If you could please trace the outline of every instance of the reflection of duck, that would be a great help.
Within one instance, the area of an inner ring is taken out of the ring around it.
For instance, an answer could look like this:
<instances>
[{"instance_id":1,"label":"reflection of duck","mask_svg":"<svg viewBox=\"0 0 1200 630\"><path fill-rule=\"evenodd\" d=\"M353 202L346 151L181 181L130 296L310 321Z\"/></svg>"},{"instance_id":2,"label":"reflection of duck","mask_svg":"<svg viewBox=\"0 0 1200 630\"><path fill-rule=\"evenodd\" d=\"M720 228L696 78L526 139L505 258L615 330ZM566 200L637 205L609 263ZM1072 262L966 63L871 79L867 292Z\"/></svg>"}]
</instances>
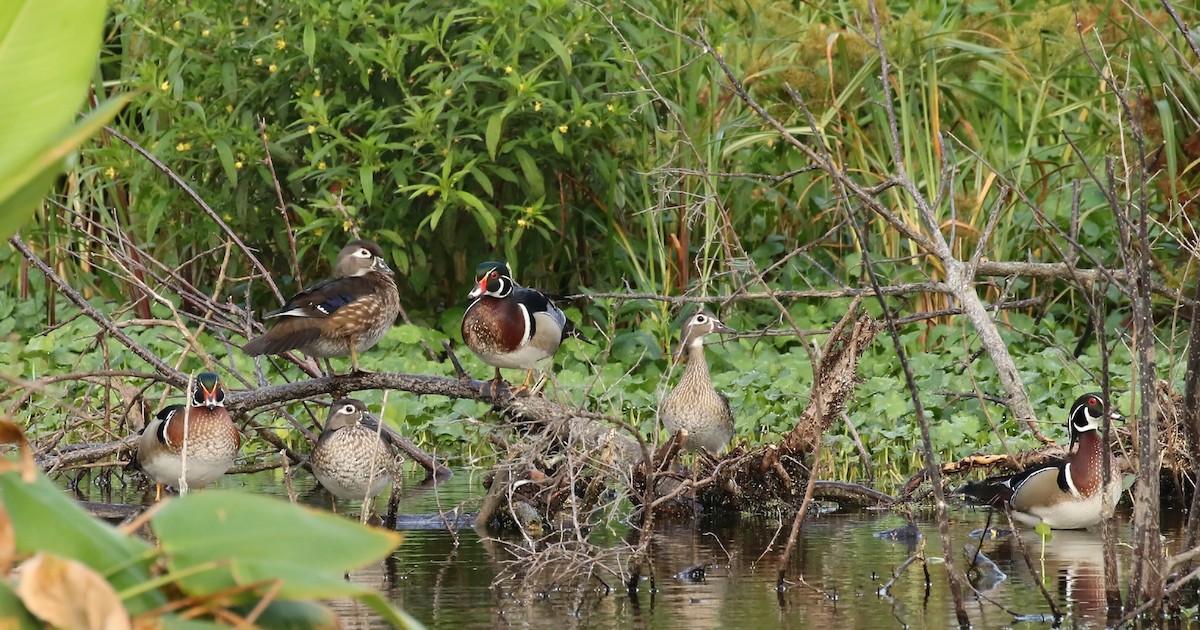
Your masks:
<instances>
[{"instance_id":1,"label":"reflection of duck","mask_svg":"<svg viewBox=\"0 0 1200 630\"><path fill-rule=\"evenodd\" d=\"M1104 569L1104 558L1102 538L1094 534L1076 531L1056 531L1045 545L1045 570L1047 574L1055 576L1059 596L1067 602L1070 613L1079 626L1102 626L1106 624L1107 608ZM1031 554L1041 550L1042 540L1033 532L1024 532L1022 539ZM1118 565L1117 574L1121 573Z\"/></svg>"}]
</instances>

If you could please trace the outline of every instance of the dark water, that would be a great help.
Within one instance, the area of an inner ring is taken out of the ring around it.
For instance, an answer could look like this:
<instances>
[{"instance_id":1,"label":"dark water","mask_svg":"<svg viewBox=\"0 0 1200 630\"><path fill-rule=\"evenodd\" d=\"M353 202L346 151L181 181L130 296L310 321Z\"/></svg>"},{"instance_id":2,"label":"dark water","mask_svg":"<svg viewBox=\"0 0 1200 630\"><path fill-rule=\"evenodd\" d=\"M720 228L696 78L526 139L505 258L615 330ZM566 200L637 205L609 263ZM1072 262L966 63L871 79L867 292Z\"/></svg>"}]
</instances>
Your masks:
<instances>
[{"instance_id":1,"label":"dark water","mask_svg":"<svg viewBox=\"0 0 1200 630\"><path fill-rule=\"evenodd\" d=\"M432 627L483 628L510 626L537 628L616 627L675 628L808 628L953 627L956 623L936 526L931 518L916 523L923 535L931 582L927 591L920 562L910 565L885 596L879 591L919 543L892 542L874 534L906 524L903 518L891 514L863 511L810 516L786 570L790 585L781 596L774 587L790 523L761 517L662 523L651 545L651 567L632 598L614 572L628 575L628 528L620 524L590 533L588 548L579 543L542 547L540 555L530 555L528 543L519 537L492 538L470 529L407 531L402 545L390 558L350 574L353 580L380 591L413 616ZM1065 614L1064 627L1102 627L1106 625L1102 548L1098 532L1056 531L1045 545L1032 530L1021 534L1046 587ZM968 612L975 627L1051 627L1050 610L1012 539L984 541L982 551L1000 573L986 572L977 587L984 597L968 592ZM399 512L413 515L477 509L481 476L461 472L438 486L422 486L413 478L404 487ZM968 533L983 526L987 512L956 508L951 514L959 567L964 567L964 549L979 545ZM279 472L224 478L220 487L286 496ZM387 627L356 602L334 602L347 628ZM328 500L308 474L298 470L292 484L300 502L327 508ZM1165 523L1168 550L1175 551L1179 524ZM1129 546L1118 548L1122 581L1130 566ZM1121 541L1132 540L1127 514L1119 513ZM595 576L579 580L581 562L590 561ZM101 500L136 501L137 497L110 496ZM342 510L356 514L360 507L351 503ZM680 573L699 566L703 572Z\"/></svg>"}]
</instances>

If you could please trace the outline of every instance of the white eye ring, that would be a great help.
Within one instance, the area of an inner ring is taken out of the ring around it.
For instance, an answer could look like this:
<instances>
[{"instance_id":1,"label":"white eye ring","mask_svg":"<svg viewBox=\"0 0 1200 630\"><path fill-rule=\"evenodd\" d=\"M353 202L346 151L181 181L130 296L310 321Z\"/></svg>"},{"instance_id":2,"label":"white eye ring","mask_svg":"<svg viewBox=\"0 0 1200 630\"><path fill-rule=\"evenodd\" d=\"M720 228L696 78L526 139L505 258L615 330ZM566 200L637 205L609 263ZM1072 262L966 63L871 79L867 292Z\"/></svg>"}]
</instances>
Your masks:
<instances>
[{"instance_id":1,"label":"white eye ring","mask_svg":"<svg viewBox=\"0 0 1200 630\"><path fill-rule=\"evenodd\" d=\"M354 255L361 258L373 258L373 256L369 250L365 248L360 248Z\"/></svg>"},{"instance_id":2,"label":"white eye ring","mask_svg":"<svg viewBox=\"0 0 1200 630\"><path fill-rule=\"evenodd\" d=\"M708 318L703 314L697 314L693 319L694 324L705 324Z\"/></svg>"},{"instance_id":3,"label":"white eye ring","mask_svg":"<svg viewBox=\"0 0 1200 630\"><path fill-rule=\"evenodd\" d=\"M341 413L351 415L356 413L356 409L354 405L346 404L341 408Z\"/></svg>"}]
</instances>

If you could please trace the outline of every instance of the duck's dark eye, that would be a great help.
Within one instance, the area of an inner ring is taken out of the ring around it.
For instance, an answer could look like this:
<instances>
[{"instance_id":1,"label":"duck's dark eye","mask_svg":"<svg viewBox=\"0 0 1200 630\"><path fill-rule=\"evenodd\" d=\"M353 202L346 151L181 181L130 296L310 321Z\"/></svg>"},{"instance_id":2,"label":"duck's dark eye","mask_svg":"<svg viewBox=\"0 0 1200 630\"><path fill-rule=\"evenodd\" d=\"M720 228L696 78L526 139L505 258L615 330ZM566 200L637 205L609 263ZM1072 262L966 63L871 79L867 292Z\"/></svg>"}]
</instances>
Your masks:
<instances>
[{"instance_id":1,"label":"duck's dark eye","mask_svg":"<svg viewBox=\"0 0 1200 630\"><path fill-rule=\"evenodd\" d=\"M697 315L694 320L696 324L702 324L706 323L707 319L707 317L701 314L702 315Z\"/></svg>"},{"instance_id":2,"label":"duck's dark eye","mask_svg":"<svg viewBox=\"0 0 1200 630\"><path fill-rule=\"evenodd\" d=\"M347 414L355 414L355 409L354 405L346 404L342 409L342 413Z\"/></svg>"}]
</instances>

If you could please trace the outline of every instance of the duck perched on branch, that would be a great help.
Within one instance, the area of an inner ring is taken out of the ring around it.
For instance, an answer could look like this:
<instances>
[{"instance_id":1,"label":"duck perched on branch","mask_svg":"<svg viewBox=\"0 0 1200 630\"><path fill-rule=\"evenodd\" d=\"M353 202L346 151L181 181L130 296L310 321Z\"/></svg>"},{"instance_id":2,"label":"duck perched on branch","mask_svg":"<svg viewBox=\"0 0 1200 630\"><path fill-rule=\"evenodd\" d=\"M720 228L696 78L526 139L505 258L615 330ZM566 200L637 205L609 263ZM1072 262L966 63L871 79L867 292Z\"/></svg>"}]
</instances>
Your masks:
<instances>
[{"instance_id":1,"label":"duck perched on branch","mask_svg":"<svg viewBox=\"0 0 1200 630\"><path fill-rule=\"evenodd\" d=\"M513 279L508 265L503 262L485 262L478 266L475 285L468 295L473 301L464 314L461 327L464 342L482 360L495 368L493 391L502 383L500 368L524 369L528 371L525 382L521 389L528 389L536 363L553 357L564 340L571 336L591 344L577 329L574 323L542 291L519 286Z\"/></svg>"},{"instance_id":2,"label":"duck perched on branch","mask_svg":"<svg viewBox=\"0 0 1200 630\"><path fill-rule=\"evenodd\" d=\"M359 371L358 355L375 346L390 328L399 314L400 306L393 272L384 259L383 252L375 242L355 239L339 252L335 266L335 277L321 282L294 296L281 308L264 315L264 319L278 319L267 332L245 344L242 349L247 355L280 354L294 349L315 358L350 357L353 372Z\"/></svg>"}]
</instances>

